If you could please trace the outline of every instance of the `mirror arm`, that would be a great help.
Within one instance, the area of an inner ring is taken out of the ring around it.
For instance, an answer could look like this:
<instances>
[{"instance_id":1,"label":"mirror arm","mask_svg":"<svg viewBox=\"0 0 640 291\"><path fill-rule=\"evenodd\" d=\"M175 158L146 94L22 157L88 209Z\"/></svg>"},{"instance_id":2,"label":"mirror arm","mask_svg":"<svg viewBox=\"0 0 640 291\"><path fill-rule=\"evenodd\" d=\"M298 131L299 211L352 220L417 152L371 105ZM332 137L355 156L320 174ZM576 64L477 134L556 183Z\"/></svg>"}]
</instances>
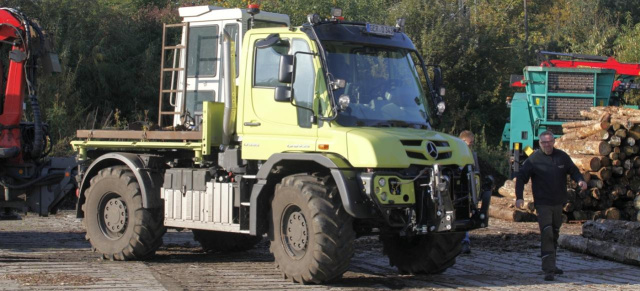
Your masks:
<instances>
[{"instance_id":1,"label":"mirror arm","mask_svg":"<svg viewBox=\"0 0 640 291\"><path fill-rule=\"evenodd\" d=\"M323 71L325 78L325 82L328 89L330 88L329 80L330 81L329 75L331 75L328 70L328 66L326 60L326 53L313 26L308 23L304 23L302 29L302 30L311 40L315 42L317 47L319 51L317 55L320 57L321 65L321 70ZM331 122L338 118L338 105L332 90L327 90L328 92L329 101L332 114L333 115L328 117L318 116L319 120Z\"/></svg>"},{"instance_id":2,"label":"mirror arm","mask_svg":"<svg viewBox=\"0 0 640 291\"><path fill-rule=\"evenodd\" d=\"M436 65L431 65L425 64L424 60L420 54L416 51L415 53L419 60L422 68L425 75L425 80L426 80L429 91L431 94L434 108L433 109L437 116L437 104L443 100L442 96L439 95L439 92L436 92L435 84L432 84L431 80L429 79L427 67L428 66L439 67Z\"/></svg>"}]
</instances>

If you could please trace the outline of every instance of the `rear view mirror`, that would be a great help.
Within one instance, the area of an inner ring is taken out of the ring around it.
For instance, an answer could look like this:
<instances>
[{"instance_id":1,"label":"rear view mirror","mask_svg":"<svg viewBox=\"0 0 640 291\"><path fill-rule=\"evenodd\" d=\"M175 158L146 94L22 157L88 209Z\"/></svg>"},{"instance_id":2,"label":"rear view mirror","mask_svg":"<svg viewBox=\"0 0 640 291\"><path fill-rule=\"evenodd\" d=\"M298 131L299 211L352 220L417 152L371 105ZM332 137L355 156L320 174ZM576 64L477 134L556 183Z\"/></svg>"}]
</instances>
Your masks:
<instances>
[{"instance_id":1,"label":"rear view mirror","mask_svg":"<svg viewBox=\"0 0 640 291\"><path fill-rule=\"evenodd\" d=\"M287 84L291 84L292 82L294 57L293 55L282 55L280 58L279 72L278 77L279 82Z\"/></svg>"},{"instance_id":2,"label":"rear view mirror","mask_svg":"<svg viewBox=\"0 0 640 291\"><path fill-rule=\"evenodd\" d=\"M280 102L291 102L292 96L292 88L287 86L276 86L275 89L274 97L275 101Z\"/></svg>"},{"instance_id":3,"label":"rear view mirror","mask_svg":"<svg viewBox=\"0 0 640 291\"><path fill-rule=\"evenodd\" d=\"M279 38L279 34L271 34L267 36L267 38L260 40L256 43L256 47L259 48L265 48L270 47L276 44L282 40Z\"/></svg>"}]
</instances>

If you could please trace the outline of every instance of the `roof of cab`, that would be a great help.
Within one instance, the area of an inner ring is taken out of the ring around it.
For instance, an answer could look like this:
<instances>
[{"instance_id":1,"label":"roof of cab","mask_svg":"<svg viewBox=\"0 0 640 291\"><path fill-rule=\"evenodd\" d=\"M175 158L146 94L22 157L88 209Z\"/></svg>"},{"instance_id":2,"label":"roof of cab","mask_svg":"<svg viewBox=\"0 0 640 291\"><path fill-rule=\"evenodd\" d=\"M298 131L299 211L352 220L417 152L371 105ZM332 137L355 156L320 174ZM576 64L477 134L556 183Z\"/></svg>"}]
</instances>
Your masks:
<instances>
[{"instance_id":1,"label":"roof of cab","mask_svg":"<svg viewBox=\"0 0 640 291\"><path fill-rule=\"evenodd\" d=\"M229 20L247 18L250 16L246 9L234 8L226 8L209 5L200 6L180 7L179 14L184 20L184 22L212 21L215 20ZM289 15L262 11L254 16L256 20L260 20L280 22L290 25Z\"/></svg>"}]
</instances>

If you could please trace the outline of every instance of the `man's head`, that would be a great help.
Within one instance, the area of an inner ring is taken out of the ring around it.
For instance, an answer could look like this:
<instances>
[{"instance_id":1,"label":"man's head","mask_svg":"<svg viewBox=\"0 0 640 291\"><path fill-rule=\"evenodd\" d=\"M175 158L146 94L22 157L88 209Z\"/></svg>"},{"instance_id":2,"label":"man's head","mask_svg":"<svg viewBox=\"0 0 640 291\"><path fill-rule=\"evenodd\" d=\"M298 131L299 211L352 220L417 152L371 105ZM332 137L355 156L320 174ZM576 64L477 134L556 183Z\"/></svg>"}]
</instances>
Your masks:
<instances>
[{"instance_id":1,"label":"man's head","mask_svg":"<svg viewBox=\"0 0 640 291\"><path fill-rule=\"evenodd\" d=\"M474 134L470 131L469 130L465 130L460 133L459 138L463 140L470 148L473 147L475 140Z\"/></svg>"},{"instance_id":2,"label":"man's head","mask_svg":"<svg viewBox=\"0 0 640 291\"><path fill-rule=\"evenodd\" d=\"M546 155L550 155L553 152L555 140L553 133L550 131L545 131L540 134L539 139L539 143L542 150Z\"/></svg>"}]
</instances>

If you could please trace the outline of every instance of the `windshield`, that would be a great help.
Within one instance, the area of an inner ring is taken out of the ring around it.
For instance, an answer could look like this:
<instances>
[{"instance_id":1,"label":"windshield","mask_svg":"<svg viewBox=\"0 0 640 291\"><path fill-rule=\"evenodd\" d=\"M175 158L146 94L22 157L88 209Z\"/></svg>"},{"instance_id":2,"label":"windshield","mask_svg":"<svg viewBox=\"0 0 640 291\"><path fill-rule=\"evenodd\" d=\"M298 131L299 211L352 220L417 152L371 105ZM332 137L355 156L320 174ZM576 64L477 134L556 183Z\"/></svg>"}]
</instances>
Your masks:
<instances>
[{"instance_id":1,"label":"windshield","mask_svg":"<svg viewBox=\"0 0 640 291\"><path fill-rule=\"evenodd\" d=\"M423 128L428 128L428 105L422 87L419 76L409 50L400 48L374 47L362 45L337 42L323 42L327 55L328 68L333 80L340 79L345 80L345 87L334 90L337 105L342 102L337 119L338 123L344 126L393 126ZM346 95L349 101L345 108Z\"/></svg>"}]
</instances>

